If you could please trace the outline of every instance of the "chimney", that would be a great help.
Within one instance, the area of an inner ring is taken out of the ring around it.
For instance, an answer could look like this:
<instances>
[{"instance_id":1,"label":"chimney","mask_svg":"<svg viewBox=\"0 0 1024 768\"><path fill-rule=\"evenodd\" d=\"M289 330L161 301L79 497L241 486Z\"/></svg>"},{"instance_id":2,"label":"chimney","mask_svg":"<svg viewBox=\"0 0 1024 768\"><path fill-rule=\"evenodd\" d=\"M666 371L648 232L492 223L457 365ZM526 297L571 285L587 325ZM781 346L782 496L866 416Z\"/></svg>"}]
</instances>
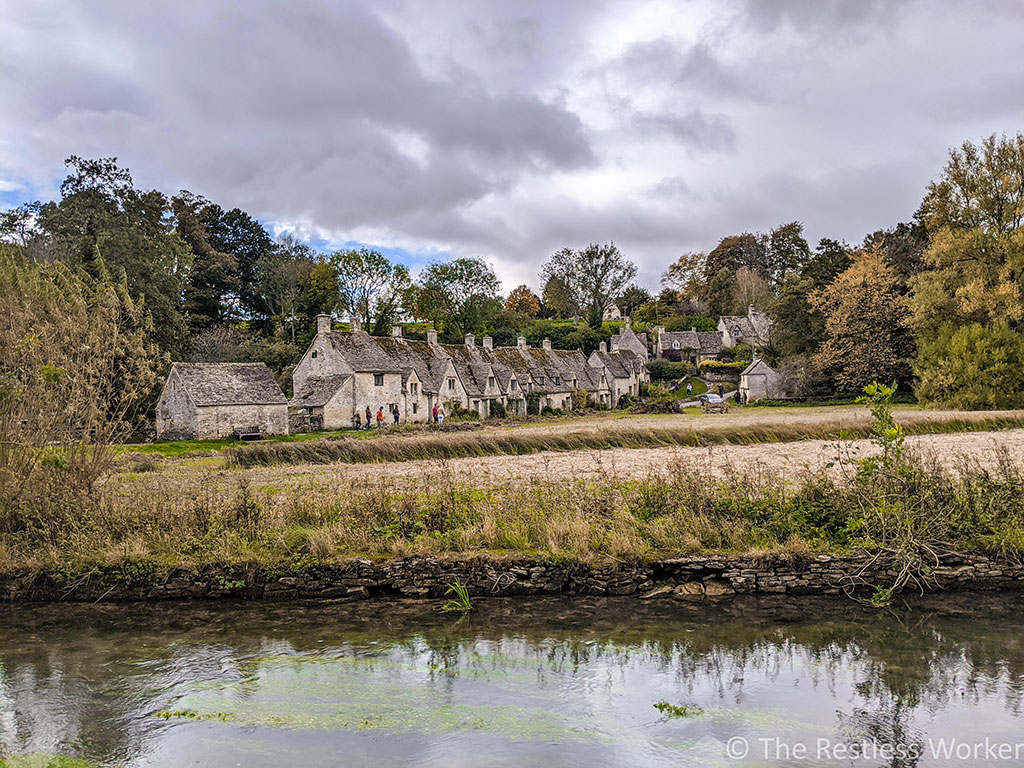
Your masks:
<instances>
[{"instance_id":1,"label":"chimney","mask_svg":"<svg viewBox=\"0 0 1024 768\"><path fill-rule=\"evenodd\" d=\"M350 332L355 333L361 332L361 321L357 315L350 316L349 324Z\"/></svg>"},{"instance_id":2,"label":"chimney","mask_svg":"<svg viewBox=\"0 0 1024 768\"><path fill-rule=\"evenodd\" d=\"M331 317L326 314L318 314L316 320L317 335L331 332Z\"/></svg>"},{"instance_id":3,"label":"chimney","mask_svg":"<svg viewBox=\"0 0 1024 768\"><path fill-rule=\"evenodd\" d=\"M402 338L403 331L401 326L396 324L392 326L391 334L392 332L392 337L397 338Z\"/></svg>"},{"instance_id":4,"label":"chimney","mask_svg":"<svg viewBox=\"0 0 1024 768\"><path fill-rule=\"evenodd\" d=\"M748 307L748 318L752 318L756 310L755 306L753 304L749 304Z\"/></svg>"},{"instance_id":5,"label":"chimney","mask_svg":"<svg viewBox=\"0 0 1024 768\"><path fill-rule=\"evenodd\" d=\"M607 353L607 343L603 341L601 341L599 345L599 349L601 353Z\"/></svg>"},{"instance_id":6,"label":"chimney","mask_svg":"<svg viewBox=\"0 0 1024 768\"><path fill-rule=\"evenodd\" d=\"M484 348L488 350L493 350L493 339L490 335L483 337L482 343Z\"/></svg>"},{"instance_id":7,"label":"chimney","mask_svg":"<svg viewBox=\"0 0 1024 768\"><path fill-rule=\"evenodd\" d=\"M543 349L549 351L551 350L551 341L548 337L543 340Z\"/></svg>"},{"instance_id":8,"label":"chimney","mask_svg":"<svg viewBox=\"0 0 1024 768\"><path fill-rule=\"evenodd\" d=\"M696 333L696 329L697 330L695 326L692 326L691 328L691 332L694 333Z\"/></svg>"},{"instance_id":9,"label":"chimney","mask_svg":"<svg viewBox=\"0 0 1024 768\"><path fill-rule=\"evenodd\" d=\"M619 334L616 334L611 337L610 349L612 353L618 352L619 348Z\"/></svg>"},{"instance_id":10,"label":"chimney","mask_svg":"<svg viewBox=\"0 0 1024 768\"><path fill-rule=\"evenodd\" d=\"M430 345L438 345L438 338L437 331L432 328L427 330L426 334L427 338L427 343Z\"/></svg>"},{"instance_id":11,"label":"chimney","mask_svg":"<svg viewBox=\"0 0 1024 768\"><path fill-rule=\"evenodd\" d=\"M475 344L475 336L471 333L466 333L465 336L465 345L471 349Z\"/></svg>"},{"instance_id":12,"label":"chimney","mask_svg":"<svg viewBox=\"0 0 1024 768\"><path fill-rule=\"evenodd\" d=\"M517 347L521 349L527 349L526 337L522 336L517 336Z\"/></svg>"}]
</instances>

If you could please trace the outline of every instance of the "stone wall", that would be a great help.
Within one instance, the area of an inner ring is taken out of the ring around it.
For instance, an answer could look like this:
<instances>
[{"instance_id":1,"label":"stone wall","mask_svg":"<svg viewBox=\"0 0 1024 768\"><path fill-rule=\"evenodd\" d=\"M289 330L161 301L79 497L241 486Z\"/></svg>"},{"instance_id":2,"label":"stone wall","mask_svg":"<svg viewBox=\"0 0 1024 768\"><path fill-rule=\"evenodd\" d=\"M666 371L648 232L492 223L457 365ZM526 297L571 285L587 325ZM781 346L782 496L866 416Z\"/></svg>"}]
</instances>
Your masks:
<instances>
[{"instance_id":1,"label":"stone wall","mask_svg":"<svg viewBox=\"0 0 1024 768\"><path fill-rule=\"evenodd\" d=\"M821 556L802 558L695 556L650 562L594 566L517 557L478 557L458 560L416 557L377 562L362 559L335 566L277 569L256 566L159 569L155 564L141 561L59 579L34 573L0 575L0 599L7 601L112 601L233 598L281 600L302 599L356 599L375 597L441 598L455 580L466 585L473 599L495 596L550 594L579 595L632 595L643 598L705 599L740 594L870 594L875 584L890 584L896 574L889 567L858 557ZM1024 567L977 556L946 558L933 572L927 590L1024 590Z\"/></svg>"},{"instance_id":2,"label":"stone wall","mask_svg":"<svg viewBox=\"0 0 1024 768\"><path fill-rule=\"evenodd\" d=\"M171 375L166 381L156 408L156 430L157 438L163 440L195 439L198 433L196 409L175 375Z\"/></svg>"},{"instance_id":3,"label":"stone wall","mask_svg":"<svg viewBox=\"0 0 1024 768\"><path fill-rule=\"evenodd\" d=\"M197 439L215 439L233 436L234 428L259 425L265 434L288 434L288 408L285 403L268 405L238 405L206 406L197 409Z\"/></svg>"}]
</instances>

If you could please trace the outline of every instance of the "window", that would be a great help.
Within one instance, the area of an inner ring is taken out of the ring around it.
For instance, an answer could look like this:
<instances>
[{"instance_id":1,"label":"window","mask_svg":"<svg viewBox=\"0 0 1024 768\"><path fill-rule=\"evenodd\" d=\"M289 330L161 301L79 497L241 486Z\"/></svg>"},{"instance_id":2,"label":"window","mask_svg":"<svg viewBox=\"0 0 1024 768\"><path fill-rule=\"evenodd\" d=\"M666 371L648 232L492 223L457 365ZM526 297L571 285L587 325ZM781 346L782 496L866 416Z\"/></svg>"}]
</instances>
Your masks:
<instances>
[{"instance_id":1,"label":"window","mask_svg":"<svg viewBox=\"0 0 1024 768\"><path fill-rule=\"evenodd\" d=\"M448 389L451 391L455 390L455 378L449 378L448 381Z\"/></svg>"},{"instance_id":2,"label":"window","mask_svg":"<svg viewBox=\"0 0 1024 768\"><path fill-rule=\"evenodd\" d=\"M511 380L510 385L510 389L514 391L518 389L518 384L516 380Z\"/></svg>"},{"instance_id":3,"label":"window","mask_svg":"<svg viewBox=\"0 0 1024 768\"><path fill-rule=\"evenodd\" d=\"M544 377L538 377L536 381L537 384L539 385L543 385L544 383Z\"/></svg>"},{"instance_id":4,"label":"window","mask_svg":"<svg viewBox=\"0 0 1024 768\"><path fill-rule=\"evenodd\" d=\"M578 387L578 380L574 378L572 381L572 386L574 389Z\"/></svg>"},{"instance_id":5,"label":"window","mask_svg":"<svg viewBox=\"0 0 1024 768\"><path fill-rule=\"evenodd\" d=\"M553 376L555 377L552 377L553 384L558 385L560 384L560 378L557 376Z\"/></svg>"},{"instance_id":6,"label":"window","mask_svg":"<svg viewBox=\"0 0 1024 768\"><path fill-rule=\"evenodd\" d=\"M317 358L318 354L318 353L315 349L313 352L312 350L311 358Z\"/></svg>"},{"instance_id":7,"label":"window","mask_svg":"<svg viewBox=\"0 0 1024 768\"><path fill-rule=\"evenodd\" d=\"M492 387L495 386L495 377L492 376L488 378L488 386Z\"/></svg>"},{"instance_id":8,"label":"window","mask_svg":"<svg viewBox=\"0 0 1024 768\"><path fill-rule=\"evenodd\" d=\"M410 383L410 391L413 395L418 393L418 383L412 382L414 383Z\"/></svg>"},{"instance_id":9,"label":"window","mask_svg":"<svg viewBox=\"0 0 1024 768\"><path fill-rule=\"evenodd\" d=\"M680 342L678 341L673 341L672 346L673 349L676 350L680 349Z\"/></svg>"},{"instance_id":10,"label":"window","mask_svg":"<svg viewBox=\"0 0 1024 768\"><path fill-rule=\"evenodd\" d=\"M412 414L416 414L418 410L418 404L415 402L413 402L412 407Z\"/></svg>"},{"instance_id":11,"label":"window","mask_svg":"<svg viewBox=\"0 0 1024 768\"><path fill-rule=\"evenodd\" d=\"M374 382L375 386L384 386L384 374L374 374Z\"/></svg>"}]
</instances>

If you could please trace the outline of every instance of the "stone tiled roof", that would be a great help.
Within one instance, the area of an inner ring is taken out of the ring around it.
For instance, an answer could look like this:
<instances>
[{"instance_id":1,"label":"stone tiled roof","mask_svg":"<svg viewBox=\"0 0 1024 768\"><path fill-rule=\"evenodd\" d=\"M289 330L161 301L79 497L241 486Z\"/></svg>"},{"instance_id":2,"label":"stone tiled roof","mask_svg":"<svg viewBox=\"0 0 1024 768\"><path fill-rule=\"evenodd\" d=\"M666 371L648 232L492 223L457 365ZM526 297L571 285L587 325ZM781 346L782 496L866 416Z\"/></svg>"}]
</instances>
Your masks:
<instances>
[{"instance_id":1,"label":"stone tiled roof","mask_svg":"<svg viewBox=\"0 0 1024 768\"><path fill-rule=\"evenodd\" d=\"M289 404L292 407L322 407L332 398L342 384L351 378L351 374L340 374L321 377L309 377L303 384L301 390L295 393Z\"/></svg>"},{"instance_id":2,"label":"stone tiled roof","mask_svg":"<svg viewBox=\"0 0 1024 768\"><path fill-rule=\"evenodd\" d=\"M287 400L270 370L262 363L187 363L177 362L172 364L169 378L176 377L196 407L226 405L255 405L286 404Z\"/></svg>"},{"instance_id":3,"label":"stone tiled roof","mask_svg":"<svg viewBox=\"0 0 1024 768\"><path fill-rule=\"evenodd\" d=\"M723 350L722 340L719 332L704 332L692 330L687 331L667 332L660 333L660 343L663 350L675 349L674 342L679 342L679 349L698 350L706 354L720 354Z\"/></svg>"}]
</instances>

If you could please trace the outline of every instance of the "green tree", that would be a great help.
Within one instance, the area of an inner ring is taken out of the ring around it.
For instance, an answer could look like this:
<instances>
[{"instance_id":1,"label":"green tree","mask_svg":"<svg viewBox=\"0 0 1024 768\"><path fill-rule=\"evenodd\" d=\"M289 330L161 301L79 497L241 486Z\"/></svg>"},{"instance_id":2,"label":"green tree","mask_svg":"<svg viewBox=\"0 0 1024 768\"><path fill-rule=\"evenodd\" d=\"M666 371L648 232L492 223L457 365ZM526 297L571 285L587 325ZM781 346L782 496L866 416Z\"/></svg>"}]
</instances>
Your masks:
<instances>
[{"instance_id":1,"label":"green tree","mask_svg":"<svg viewBox=\"0 0 1024 768\"><path fill-rule=\"evenodd\" d=\"M407 269L404 265L393 264L380 252L366 248L335 253L331 258L331 263L337 276L340 308L344 311L361 318L367 331L375 335L386 335L392 326L399 318L403 300L412 283Z\"/></svg>"},{"instance_id":2,"label":"green tree","mask_svg":"<svg viewBox=\"0 0 1024 768\"><path fill-rule=\"evenodd\" d=\"M1017 408L1024 406L1024 335L1000 323L989 325L974 323L959 326L949 323L943 325L935 338L923 345L918 356L916 368L919 376L917 395L922 401L960 409Z\"/></svg>"},{"instance_id":3,"label":"green tree","mask_svg":"<svg viewBox=\"0 0 1024 768\"><path fill-rule=\"evenodd\" d=\"M938 180L930 184L919 216L928 230L929 243L923 259L926 268L912 279L912 322L921 352L915 369L922 382L920 396L925 402L936 396L944 402L953 401L949 389L936 385L946 374L933 368L947 358L941 345L955 343L984 349L986 345L978 332L959 337L950 327L976 325L992 329L993 338L1004 338L1006 333L1024 334L1024 193L1024 133L1012 138L990 136L979 147L966 142L960 149L954 149ZM1017 380L995 356L985 354L980 360L992 362L992 371L978 370L994 389L1012 391L1017 387Z\"/></svg>"},{"instance_id":4,"label":"green tree","mask_svg":"<svg viewBox=\"0 0 1024 768\"><path fill-rule=\"evenodd\" d=\"M914 344L906 324L908 312L901 291L901 283L897 274L885 261L878 249L858 253L849 268L843 272L826 288L812 296L811 305L824 315L826 337L815 360L822 369L833 371L837 386L842 392L851 393L859 391L872 382L880 380L904 384L910 380L910 358L914 351Z\"/></svg>"},{"instance_id":5,"label":"green tree","mask_svg":"<svg viewBox=\"0 0 1024 768\"><path fill-rule=\"evenodd\" d=\"M577 250L566 248L554 254L544 266L541 273L546 280L556 276L564 283L574 304L582 310L591 327L600 327L605 311L631 282L637 273L637 266L623 256L613 242L604 245L592 244L583 249Z\"/></svg>"},{"instance_id":6,"label":"green tree","mask_svg":"<svg viewBox=\"0 0 1024 768\"><path fill-rule=\"evenodd\" d=\"M579 315L581 311L565 281L560 276L552 275L546 278L542 291L541 314L545 317L561 318L565 319Z\"/></svg>"},{"instance_id":7,"label":"green tree","mask_svg":"<svg viewBox=\"0 0 1024 768\"><path fill-rule=\"evenodd\" d=\"M38 214L38 226L45 234L49 260L59 260L73 267L80 267L95 278L107 271L114 276L123 274L129 293L135 297L142 297L154 323L153 337L164 350L180 355L188 346L187 328L181 308L181 298L191 262L191 251L175 230L169 202L163 194L155 190L144 191L134 188L129 171L118 166L115 158L91 160L73 156L66 161L70 171L61 186L61 201L42 204Z\"/></svg>"},{"instance_id":8,"label":"green tree","mask_svg":"<svg viewBox=\"0 0 1024 768\"><path fill-rule=\"evenodd\" d=\"M650 302L654 299L649 292L636 284L632 284L625 289L615 302L621 312L625 316L631 316L641 306Z\"/></svg>"},{"instance_id":9,"label":"green tree","mask_svg":"<svg viewBox=\"0 0 1024 768\"><path fill-rule=\"evenodd\" d=\"M467 333L480 331L498 314L502 305L499 295L500 283L493 269L480 258L459 258L452 261L432 264L425 269L416 286L405 294L413 315L430 320L452 341Z\"/></svg>"},{"instance_id":10,"label":"green tree","mask_svg":"<svg viewBox=\"0 0 1024 768\"><path fill-rule=\"evenodd\" d=\"M175 220L176 232L192 251L192 264L185 284L183 308L190 330L193 335L234 319L234 309L232 299L238 293L239 283L237 275L238 265L234 255L218 251L210 242L205 226L198 212L209 202L184 190L170 200Z\"/></svg>"}]
</instances>

